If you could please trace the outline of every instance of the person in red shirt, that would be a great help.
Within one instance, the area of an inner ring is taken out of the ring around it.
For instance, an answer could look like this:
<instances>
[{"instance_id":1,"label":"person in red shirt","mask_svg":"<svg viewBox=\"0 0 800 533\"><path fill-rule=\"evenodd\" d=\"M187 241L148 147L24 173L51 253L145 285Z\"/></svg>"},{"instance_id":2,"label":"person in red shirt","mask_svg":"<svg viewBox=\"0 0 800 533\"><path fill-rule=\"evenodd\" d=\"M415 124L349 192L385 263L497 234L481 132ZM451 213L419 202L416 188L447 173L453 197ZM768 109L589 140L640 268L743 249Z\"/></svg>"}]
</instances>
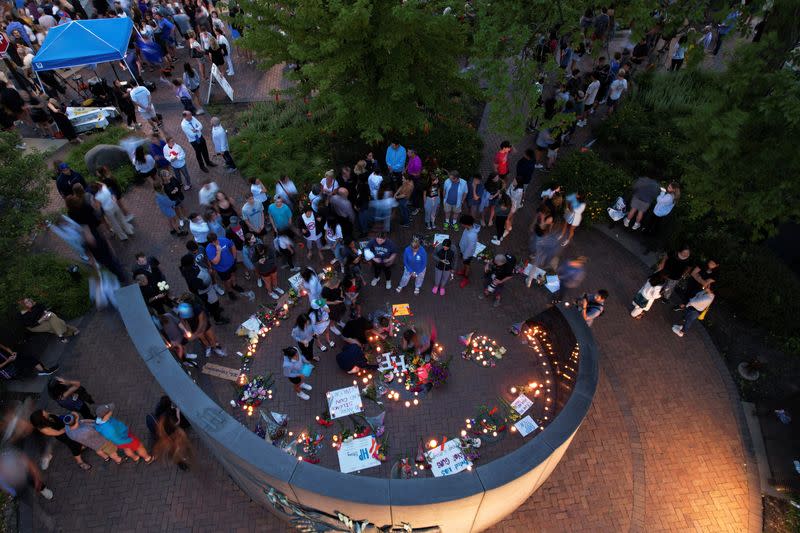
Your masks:
<instances>
[{"instance_id":1,"label":"person in red shirt","mask_svg":"<svg viewBox=\"0 0 800 533\"><path fill-rule=\"evenodd\" d=\"M500 176L500 177L504 182L509 172L508 165L508 157L512 149L511 143L505 139L500 145L499 151L495 154L494 161L494 169Z\"/></svg>"}]
</instances>

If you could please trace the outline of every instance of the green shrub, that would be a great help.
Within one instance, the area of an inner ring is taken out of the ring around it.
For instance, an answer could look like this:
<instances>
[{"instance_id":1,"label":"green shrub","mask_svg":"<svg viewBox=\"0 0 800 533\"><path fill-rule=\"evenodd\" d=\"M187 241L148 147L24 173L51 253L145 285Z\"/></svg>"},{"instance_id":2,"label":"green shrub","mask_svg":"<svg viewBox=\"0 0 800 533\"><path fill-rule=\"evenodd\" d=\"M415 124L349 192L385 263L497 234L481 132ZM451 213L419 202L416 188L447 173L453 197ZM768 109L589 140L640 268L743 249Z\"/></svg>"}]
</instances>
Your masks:
<instances>
[{"instance_id":1,"label":"green shrub","mask_svg":"<svg viewBox=\"0 0 800 533\"><path fill-rule=\"evenodd\" d=\"M11 259L10 263L5 265L0 277L0 308L6 318L13 317L17 310L17 302L24 297L30 297L39 302L44 303L64 319L71 319L85 314L90 307L86 268L81 269L81 280L77 283L68 272L67 268L76 262L48 253L25 253ZM5 325L9 326L9 321L5 320Z\"/></svg>"},{"instance_id":2,"label":"green shrub","mask_svg":"<svg viewBox=\"0 0 800 533\"><path fill-rule=\"evenodd\" d=\"M561 185L565 193L580 192L584 194L587 206L584 214L586 219L591 222L596 222L607 219L607 208L613 204L618 196L624 195L631 182L631 178L622 170L605 162L593 151L574 151L559 160L552 173L550 181L554 184Z\"/></svg>"},{"instance_id":3,"label":"green shrub","mask_svg":"<svg viewBox=\"0 0 800 533\"><path fill-rule=\"evenodd\" d=\"M132 135L131 131L121 126L112 126L101 132L95 133L87 137L85 141L71 149L63 160L68 163L71 168L83 175L87 182L95 181L95 176L88 171L84 157L87 152L99 144L109 144L116 145L124 138ZM134 182L135 178L135 170L132 165L124 165L113 171L113 176L118 182L123 191L127 190Z\"/></svg>"}]
</instances>

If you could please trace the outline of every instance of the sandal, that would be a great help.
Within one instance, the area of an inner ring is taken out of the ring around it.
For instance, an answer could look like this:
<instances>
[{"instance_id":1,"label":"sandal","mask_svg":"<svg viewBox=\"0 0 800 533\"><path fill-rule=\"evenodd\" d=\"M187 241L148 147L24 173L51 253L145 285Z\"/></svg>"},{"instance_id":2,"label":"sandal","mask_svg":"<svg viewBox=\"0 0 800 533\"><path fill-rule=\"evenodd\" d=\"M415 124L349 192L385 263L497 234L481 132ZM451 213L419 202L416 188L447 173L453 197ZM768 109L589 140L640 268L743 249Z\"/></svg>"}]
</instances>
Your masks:
<instances>
[{"instance_id":1,"label":"sandal","mask_svg":"<svg viewBox=\"0 0 800 533\"><path fill-rule=\"evenodd\" d=\"M155 460L154 456L151 455L149 459L150 460L144 460L145 465L146 464L150 464Z\"/></svg>"}]
</instances>

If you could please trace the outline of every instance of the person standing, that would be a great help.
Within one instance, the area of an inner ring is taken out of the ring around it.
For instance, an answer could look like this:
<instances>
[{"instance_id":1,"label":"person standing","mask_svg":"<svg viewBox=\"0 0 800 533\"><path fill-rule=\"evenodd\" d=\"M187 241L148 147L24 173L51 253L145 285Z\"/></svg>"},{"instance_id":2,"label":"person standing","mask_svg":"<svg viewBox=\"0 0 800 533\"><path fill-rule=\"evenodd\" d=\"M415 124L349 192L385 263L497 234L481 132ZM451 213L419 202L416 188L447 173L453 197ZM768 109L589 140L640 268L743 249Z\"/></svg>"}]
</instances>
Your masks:
<instances>
[{"instance_id":1,"label":"person standing","mask_svg":"<svg viewBox=\"0 0 800 533\"><path fill-rule=\"evenodd\" d=\"M117 202L116 198L107 186L101 182L93 182L90 187L95 199L100 205L103 211L104 217L112 231L120 241L126 241L129 237L134 235L134 228L127 220Z\"/></svg>"},{"instance_id":2,"label":"person standing","mask_svg":"<svg viewBox=\"0 0 800 533\"><path fill-rule=\"evenodd\" d=\"M565 225L562 231L561 238L568 232L567 238L561 243L562 247L567 246L573 237L576 229L581 224L583 213L587 207L582 193L578 192L568 195L566 198L567 206L564 215L564 219Z\"/></svg>"},{"instance_id":3,"label":"person standing","mask_svg":"<svg viewBox=\"0 0 800 533\"><path fill-rule=\"evenodd\" d=\"M584 107L584 111L577 123L577 127L585 127L587 124L587 116L594 113L594 108L597 97L600 90L601 84L595 72L591 72L589 75L590 82L586 89L583 101ZM537 168L543 168L538 165Z\"/></svg>"},{"instance_id":4,"label":"person standing","mask_svg":"<svg viewBox=\"0 0 800 533\"><path fill-rule=\"evenodd\" d=\"M147 464L152 463L154 459L148 452L144 446L138 438L130 432L129 428L122 422L112 416L115 409L115 404L111 403L98 406L97 411L97 415L95 428L98 433L122 450L128 458L137 464L141 459Z\"/></svg>"},{"instance_id":5,"label":"person standing","mask_svg":"<svg viewBox=\"0 0 800 533\"><path fill-rule=\"evenodd\" d=\"M626 73L624 69L620 69L617 74L615 80L611 82L608 94L608 113L609 115L616 109L623 94L628 88L628 81L625 79Z\"/></svg>"},{"instance_id":6,"label":"person standing","mask_svg":"<svg viewBox=\"0 0 800 533\"><path fill-rule=\"evenodd\" d=\"M663 271L667 279L662 290L662 299L667 303L675 287L682 278L688 274L691 267L690 260L690 251L689 247L684 245L678 248L678 252L670 252L663 257L655 269L658 271Z\"/></svg>"},{"instance_id":7,"label":"person standing","mask_svg":"<svg viewBox=\"0 0 800 533\"><path fill-rule=\"evenodd\" d=\"M373 255L372 261L374 277L370 284L374 287L380 282L381 274L383 274L385 281L385 288L388 290L392 288L392 268L395 262L397 255L397 248L393 241L388 238L386 232L381 232L367 244L367 248Z\"/></svg>"},{"instance_id":8,"label":"person standing","mask_svg":"<svg viewBox=\"0 0 800 533\"><path fill-rule=\"evenodd\" d=\"M147 120L151 125L154 134L160 130L158 128L163 125L161 120L152 102L150 91L143 85L139 85L128 90L132 101L136 106L137 110L143 119Z\"/></svg>"},{"instance_id":9,"label":"person standing","mask_svg":"<svg viewBox=\"0 0 800 533\"><path fill-rule=\"evenodd\" d=\"M217 165L210 160L208 149L203 133L203 125L193 115L190 111L184 111L182 115L181 127L191 145L195 152L201 171L208 173L209 171L207 167L216 167Z\"/></svg>"},{"instance_id":10,"label":"person standing","mask_svg":"<svg viewBox=\"0 0 800 533\"><path fill-rule=\"evenodd\" d=\"M405 171L406 176L410 179L414 186L411 198L411 204L413 208L412 215L418 214L421 207L422 207L423 185L421 177L421 173L423 168L423 164L421 159L414 149L409 149L407 152L408 159Z\"/></svg>"},{"instance_id":11,"label":"person standing","mask_svg":"<svg viewBox=\"0 0 800 533\"><path fill-rule=\"evenodd\" d=\"M165 145L163 148L163 153L164 157L172 167L175 174L180 180L181 176L185 182L184 190L190 190L191 188L190 178L186 164L186 155L184 150L180 145L176 143L174 137L168 137Z\"/></svg>"},{"instance_id":12,"label":"person standing","mask_svg":"<svg viewBox=\"0 0 800 533\"><path fill-rule=\"evenodd\" d=\"M206 249L206 256L219 277L228 293L230 299L235 300L238 296L233 292L244 293L244 289L236 283L236 260L235 256L236 250L232 241L222 236L217 236L217 233L212 232L207 235L208 242Z\"/></svg>"},{"instance_id":13,"label":"person standing","mask_svg":"<svg viewBox=\"0 0 800 533\"><path fill-rule=\"evenodd\" d=\"M437 174L431 172L429 180L425 187L424 194L424 216L426 229L430 230L435 229L436 216L440 202L440 187L439 178Z\"/></svg>"},{"instance_id":14,"label":"person standing","mask_svg":"<svg viewBox=\"0 0 800 533\"><path fill-rule=\"evenodd\" d=\"M63 198L73 195L73 185L77 183L81 185L85 188L87 187L86 181L81 174L71 169L67 163L63 162L58 162L57 167L58 173L55 179L57 189Z\"/></svg>"},{"instance_id":15,"label":"person standing","mask_svg":"<svg viewBox=\"0 0 800 533\"><path fill-rule=\"evenodd\" d=\"M310 260L312 256L312 251L316 246L319 259L322 261L323 259L320 241L322 236L321 219L313 210L310 204L307 204L301 217L300 229L306 241L307 257Z\"/></svg>"},{"instance_id":16,"label":"person standing","mask_svg":"<svg viewBox=\"0 0 800 533\"><path fill-rule=\"evenodd\" d=\"M303 370L306 363L300 358L300 353L296 347L283 348L283 362L282 367L284 376L290 381L298 397L303 400L309 400L310 396L305 392L312 390L312 386L304 382L304 375Z\"/></svg>"},{"instance_id":17,"label":"person standing","mask_svg":"<svg viewBox=\"0 0 800 533\"><path fill-rule=\"evenodd\" d=\"M394 194L394 199L397 201L398 209L400 216L400 227L406 228L410 226L410 219L409 204L414 188L414 184L407 176L403 175L401 178L401 183Z\"/></svg>"},{"instance_id":18,"label":"person standing","mask_svg":"<svg viewBox=\"0 0 800 533\"><path fill-rule=\"evenodd\" d=\"M386 164L391 176L391 180L394 188L397 188L403 173L405 169L407 153L405 148L397 140L393 140L387 149L386 154Z\"/></svg>"},{"instance_id":19,"label":"person standing","mask_svg":"<svg viewBox=\"0 0 800 533\"><path fill-rule=\"evenodd\" d=\"M589 294L585 294L578 304L581 311L581 315L586 322L587 326L591 327L596 319L604 313L605 302L609 295L608 291L601 289L595 293Z\"/></svg>"},{"instance_id":20,"label":"person standing","mask_svg":"<svg viewBox=\"0 0 800 533\"><path fill-rule=\"evenodd\" d=\"M418 295L423 284L426 270L427 258L427 253L421 246L419 239L413 238L410 245L404 251L403 257L404 263L404 271L396 291L398 293L402 292L403 288L407 285L413 276L415 279L414 295Z\"/></svg>"},{"instance_id":21,"label":"person standing","mask_svg":"<svg viewBox=\"0 0 800 533\"><path fill-rule=\"evenodd\" d=\"M433 294L445 295L445 287L452 275L452 269L455 262L455 254L451 247L451 239L445 239L434 252L435 269L434 270L434 285L432 289Z\"/></svg>"},{"instance_id":22,"label":"person standing","mask_svg":"<svg viewBox=\"0 0 800 533\"><path fill-rule=\"evenodd\" d=\"M695 294L688 302L685 307L684 316L682 324L674 324L671 329L677 336L682 337L691 328L693 324L705 314L715 297L711 284L709 283L700 291Z\"/></svg>"},{"instance_id":23,"label":"person standing","mask_svg":"<svg viewBox=\"0 0 800 533\"><path fill-rule=\"evenodd\" d=\"M681 68L684 61L687 48L686 44L688 39L686 35L682 35L678 40L674 51L671 60L671 64L669 70L677 72Z\"/></svg>"},{"instance_id":24,"label":"person standing","mask_svg":"<svg viewBox=\"0 0 800 533\"><path fill-rule=\"evenodd\" d=\"M495 153L493 164L494 170L499 176L501 180L505 183L505 180L509 172L508 157L513 148L509 140L505 140L501 142L499 150Z\"/></svg>"},{"instance_id":25,"label":"person standing","mask_svg":"<svg viewBox=\"0 0 800 533\"><path fill-rule=\"evenodd\" d=\"M268 211L269 218L273 228L276 233L284 232L291 229L292 215L291 209L285 204L282 196L276 195L273 200L273 203L269 206Z\"/></svg>"},{"instance_id":26,"label":"person standing","mask_svg":"<svg viewBox=\"0 0 800 533\"><path fill-rule=\"evenodd\" d=\"M264 208L262 204L256 201L252 192L247 193L245 204L241 208L242 220L244 221L248 231L261 238L266 233L265 224Z\"/></svg>"},{"instance_id":27,"label":"person standing","mask_svg":"<svg viewBox=\"0 0 800 533\"><path fill-rule=\"evenodd\" d=\"M516 178L517 185L523 187L523 196L529 184L531 183L533 174L535 170L535 152L531 149L526 149L522 156L516 165Z\"/></svg>"},{"instance_id":28,"label":"person standing","mask_svg":"<svg viewBox=\"0 0 800 533\"><path fill-rule=\"evenodd\" d=\"M455 231L458 231L459 227L458 221L462 206L465 202L468 188L466 181L460 177L458 171L453 170L448 173L448 179L444 182L443 191L444 229L447 230L451 228Z\"/></svg>"},{"instance_id":29,"label":"person standing","mask_svg":"<svg viewBox=\"0 0 800 533\"><path fill-rule=\"evenodd\" d=\"M461 223L464 229L459 244L459 249L462 268L454 274L463 277L459 285L463 289L469 283L469 279L471 267L475 254L480 227L471 215L466 214L461 217Z\"/></svg>"},{"instance_id":30,"label":"person standing","mask_svg":"<svg viewBox=\"0 0 800 533\"><path fill-rule=\"evenodd\" d=\"M667 278L663 271L658 271L650 276L636 294L633 299L633 308L629 314L636 319L641 319L646 311L650 310L654 302L661 297L661 293Z\"/></svg>"},{"instance_id":31,"label":"person standing","mask_svg":"<svg viewBox=\"0 0 800 533\"><path fill-rule=\"evenodd\" d=\"M97 455L107 462L112 461L119 466L123 461L117 453L117 446L96 431L96 422L91 419L82 419L78 412L72 412L63 416L62 419L65 426L65 433L68 438L82 445L95 451Z\"/></svg>"},{"instance_id":32,"label":"person standing","mask_svg":"<svg viewBox=\"0 0 800 533\"><path fill-rule=\"evenodd\" d=\"M639 229L644 215L649 209L651 205L657 198L661 189L657 181L645 176L636 179L632 186L633 195L630 208L622 224L628 228L635 215L636 219L631 229L635 230Z\"/></svg>"},{"instance_id":33,"label":"person standing","mask_svg":"<svg viewBox=\"0 0 800 533\"><path fill-rule=\"evenodd\" d=\"M87 471L91 469L91 465L83 461L81 454L84 447L82 444L73 440L67 436L64 421L59 417L42 409L32 412L29 418L31 424L40 434L54 438L66 446L70 451L77 465L83 470Z\"/></svg>"},{"instance_id":34,"label":"person standing","mask_svg":"<svg viewBox=\"0 0 800 533\"><path fill-rule=\"evenodd\" d=\"M233 159L229 151L229 145L227 136L227 132L221 124L219 117L212 117L211 121L212 127L212 139L215 149L217 155L222 155L225 162L226 171L229 173L235 172L237 168Z\"/></svg>"},{"instance_id":35,"label":"person standing","mask_svg":"<svg viewBox=\"0 0 800 533\"><path fill-rule=\"evenodd\" d=\"M320 358L314 355L314 338L315 336L313 324L307 313L301 313L297 318L291 333L292 338L297 342L297 346L305 361L309 363L320 360Z\"/></svg>"}]
</instances>

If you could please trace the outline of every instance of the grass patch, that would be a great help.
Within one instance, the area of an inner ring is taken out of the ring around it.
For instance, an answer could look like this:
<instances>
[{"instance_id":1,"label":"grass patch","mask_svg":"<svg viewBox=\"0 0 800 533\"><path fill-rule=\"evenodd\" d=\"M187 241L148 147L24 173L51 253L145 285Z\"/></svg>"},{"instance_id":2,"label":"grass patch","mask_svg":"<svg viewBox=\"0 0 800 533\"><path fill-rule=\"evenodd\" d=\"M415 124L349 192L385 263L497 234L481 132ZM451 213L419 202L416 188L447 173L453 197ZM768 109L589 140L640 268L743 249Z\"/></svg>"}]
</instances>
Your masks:
<instances>
[{"instance_id":1,"label":"grass patch","mask_svg":"<svg viewBox=\"0 0 800 533\"><path fill-rule=\"evenodd\" d=\"M83 175L87 182L95 181L95 176L89 172L85 162L85 156L87 152L96 146L102 144L109 144L116 145L124 138L132 135L132 132L126 128L119 126L111 126L102 132L91 135L82 143L76 146L70 150L64 160L69 164L71 168ZM123 191L128 190L135 180L135 170L132 165L125 165L114 170L113 174Z\"/></svg>"}]
</instances>

